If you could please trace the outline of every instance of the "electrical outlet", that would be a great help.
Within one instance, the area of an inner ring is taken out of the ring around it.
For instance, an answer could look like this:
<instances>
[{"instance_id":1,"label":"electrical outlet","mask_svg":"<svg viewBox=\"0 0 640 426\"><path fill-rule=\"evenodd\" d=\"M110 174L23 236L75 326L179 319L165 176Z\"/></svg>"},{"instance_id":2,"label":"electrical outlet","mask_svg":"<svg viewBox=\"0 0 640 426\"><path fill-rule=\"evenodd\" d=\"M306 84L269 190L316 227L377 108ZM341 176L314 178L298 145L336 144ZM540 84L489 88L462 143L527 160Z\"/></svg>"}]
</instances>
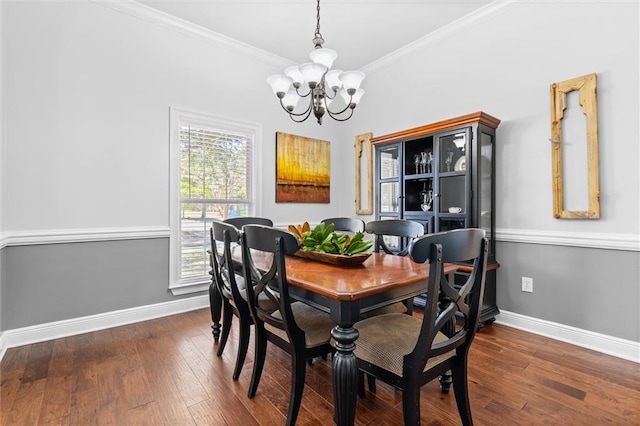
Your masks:
<instances>
[{"instance_id":1,"label":"electrical outlet","mask_svg":"<svg viewBox=\"0 0 640 426\"><path fill-rule=\"evenodd\" d=\"M533 291L533 279L529 277L522 277L522 291L524 292L528 292L532 293Z\"/></svg>"}]
</instances>

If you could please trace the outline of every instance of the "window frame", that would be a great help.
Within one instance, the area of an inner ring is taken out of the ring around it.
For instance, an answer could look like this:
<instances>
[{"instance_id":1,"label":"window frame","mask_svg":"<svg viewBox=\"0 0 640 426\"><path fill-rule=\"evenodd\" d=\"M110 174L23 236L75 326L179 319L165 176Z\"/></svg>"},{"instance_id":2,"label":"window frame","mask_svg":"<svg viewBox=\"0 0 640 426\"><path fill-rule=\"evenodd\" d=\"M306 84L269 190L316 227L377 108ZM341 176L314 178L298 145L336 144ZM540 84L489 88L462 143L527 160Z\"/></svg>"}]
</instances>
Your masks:
<instances>
[{"instance_id":1,"label":"window frame","mask_svg":"<svg viewBox=\"0 0 640 426\"><path fill-rule=\"evenodd\" d=\"M211 280L210 274L197 277L180 278L181 234L181 228L180 213L181 209L180 186L180 125L187 125L232 133L242 133L252 135L251 157L248 164L249 182L248 193L249 211L251 215L258 215L261 210L257 188L258 178L261 174L261 162L256 160L261 158L261 140L262 128L260 124L230 118L213 114L202 113L174 107L170 107L170 162L169 184L170 188L169 207L170 236L169 245L169 289L174 296L204 291L208 290Z\"/></svg>"}]
</instances>

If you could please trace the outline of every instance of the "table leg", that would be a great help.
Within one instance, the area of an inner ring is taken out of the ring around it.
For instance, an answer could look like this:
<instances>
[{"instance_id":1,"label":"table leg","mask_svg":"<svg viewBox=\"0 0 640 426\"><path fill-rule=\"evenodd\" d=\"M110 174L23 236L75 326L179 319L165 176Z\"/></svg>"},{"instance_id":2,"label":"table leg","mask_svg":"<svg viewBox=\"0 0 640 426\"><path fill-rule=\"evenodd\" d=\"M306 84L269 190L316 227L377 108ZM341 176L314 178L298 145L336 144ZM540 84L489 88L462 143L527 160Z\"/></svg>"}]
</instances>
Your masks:
<instances>
[{"instance_id":1,"label":"table leg","mask_svg":"<svg viewBox=\"0 0 640 426\"><path fill-rule=\"evenodd\" d=\"M355 412L357 397L357 387L358 373L357 362L353 352L355 348L355 342L359 335L358 331L351 325L338 326L334 327L331 333L333 338L336 342L336 352L333 357L333 381L334 403L335 411L334 420L338 426L353 425L355 420Z\"/></svg>"},{"instance_id":2,"label":"table leg","mask_svg":"<svg viewBox=\"0 0 640 426\"><path fill-rule=\"evenodd\" d=\"M212 280L212 282L209 287L210 310L211 312L212 325L211 325L213 337L215 342L218 343L221 331L220 318L221 318L222 302L221 296Z\"/></svg>"}]
</instances>

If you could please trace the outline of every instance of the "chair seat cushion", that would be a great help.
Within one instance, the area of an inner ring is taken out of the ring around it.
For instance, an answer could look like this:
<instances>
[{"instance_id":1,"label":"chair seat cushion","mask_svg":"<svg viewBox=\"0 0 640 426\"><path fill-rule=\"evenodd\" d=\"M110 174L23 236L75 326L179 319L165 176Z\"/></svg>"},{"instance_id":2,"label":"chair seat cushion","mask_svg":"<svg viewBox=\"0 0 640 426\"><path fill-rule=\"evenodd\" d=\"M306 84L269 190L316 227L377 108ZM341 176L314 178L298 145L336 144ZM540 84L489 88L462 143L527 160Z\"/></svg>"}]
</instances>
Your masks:
<instances>
[{"instance_id":1,"label":"chair seat cushion","mask_svg":"<svg viewBox=\"0 0 640 426\"><path fill-rule=\"evenodd\" d=\"M298 326L305 332L305 343L306 347L313 347L322 345L328 343L331 337L330 333L335 324L328 314L301 302L295 302L291 304L292 313ZM264 328L277 335L285 341L290 341L285 330L273 326L266 323ZM281 319L282 317L280 311L273 313L273 317Z\"/></svg>"},{"instance_id":2,"label":"chair seat cushion","mask_svg":"<svg viewBox=\"0 0 640 426\"><path fill-rule=\"evenodd\" d=\"M405 314L386 314L369 318L356 323L354 327L359 331L359 337L356 341L355 356L360 359L383 368L401 377L403 369L403 357L413 351L419 336L422 320ZM424 371L456 355L453 350L436 357L429 359L424 369ZM443 333L438 332L433 343L438 343L448 339Z\"/></svg>"},{"instance_id":3,"label":"chair seat cushion","mask_svg":"<svg viewBox=\"0 0 640 426\"><path fill-rule=\"evenodd\" d=\"M393 304L382 307L362 314L361 317L364 319L380 315L394 313L402 314L406 314L407 310L407 306L402 302L398 302Z\"/></svg>"}]
</instances>

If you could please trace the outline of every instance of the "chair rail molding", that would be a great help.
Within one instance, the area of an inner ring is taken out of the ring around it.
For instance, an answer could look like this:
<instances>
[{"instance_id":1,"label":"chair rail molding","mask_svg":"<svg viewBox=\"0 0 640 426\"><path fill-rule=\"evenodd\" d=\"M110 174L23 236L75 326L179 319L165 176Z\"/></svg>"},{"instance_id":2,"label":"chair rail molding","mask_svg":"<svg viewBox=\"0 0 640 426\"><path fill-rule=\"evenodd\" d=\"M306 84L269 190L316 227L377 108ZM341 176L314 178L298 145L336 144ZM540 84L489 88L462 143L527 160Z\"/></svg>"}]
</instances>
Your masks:
<instances>
[{"instance_id":1,"label":"chair rail molding","mask_svg":"<svg viewBox=\"0 0 640 426\"><path fill-rule=\"evenodd\" d=\"M152 226L150 227L135 227L68 229L36 230L14 231L10 231L0 234L0 243L9 246L35 245L86 242L142 239L163 238L169 238L169 226Z\"/></svg>"},{"instance_id":2,"label":"chair rail molding","mask_svg":"<svg viewBox=\"0 0 640 426\"><path fill-rule=\"evenodd\" d=\"M496 229L496 241L533 244L566 246L575 247L631 251L640 251L640 235L636 234L589 233L575 232L549 231L545 231L525 229L503 229Z\"/></svg>"}]
</instances>

